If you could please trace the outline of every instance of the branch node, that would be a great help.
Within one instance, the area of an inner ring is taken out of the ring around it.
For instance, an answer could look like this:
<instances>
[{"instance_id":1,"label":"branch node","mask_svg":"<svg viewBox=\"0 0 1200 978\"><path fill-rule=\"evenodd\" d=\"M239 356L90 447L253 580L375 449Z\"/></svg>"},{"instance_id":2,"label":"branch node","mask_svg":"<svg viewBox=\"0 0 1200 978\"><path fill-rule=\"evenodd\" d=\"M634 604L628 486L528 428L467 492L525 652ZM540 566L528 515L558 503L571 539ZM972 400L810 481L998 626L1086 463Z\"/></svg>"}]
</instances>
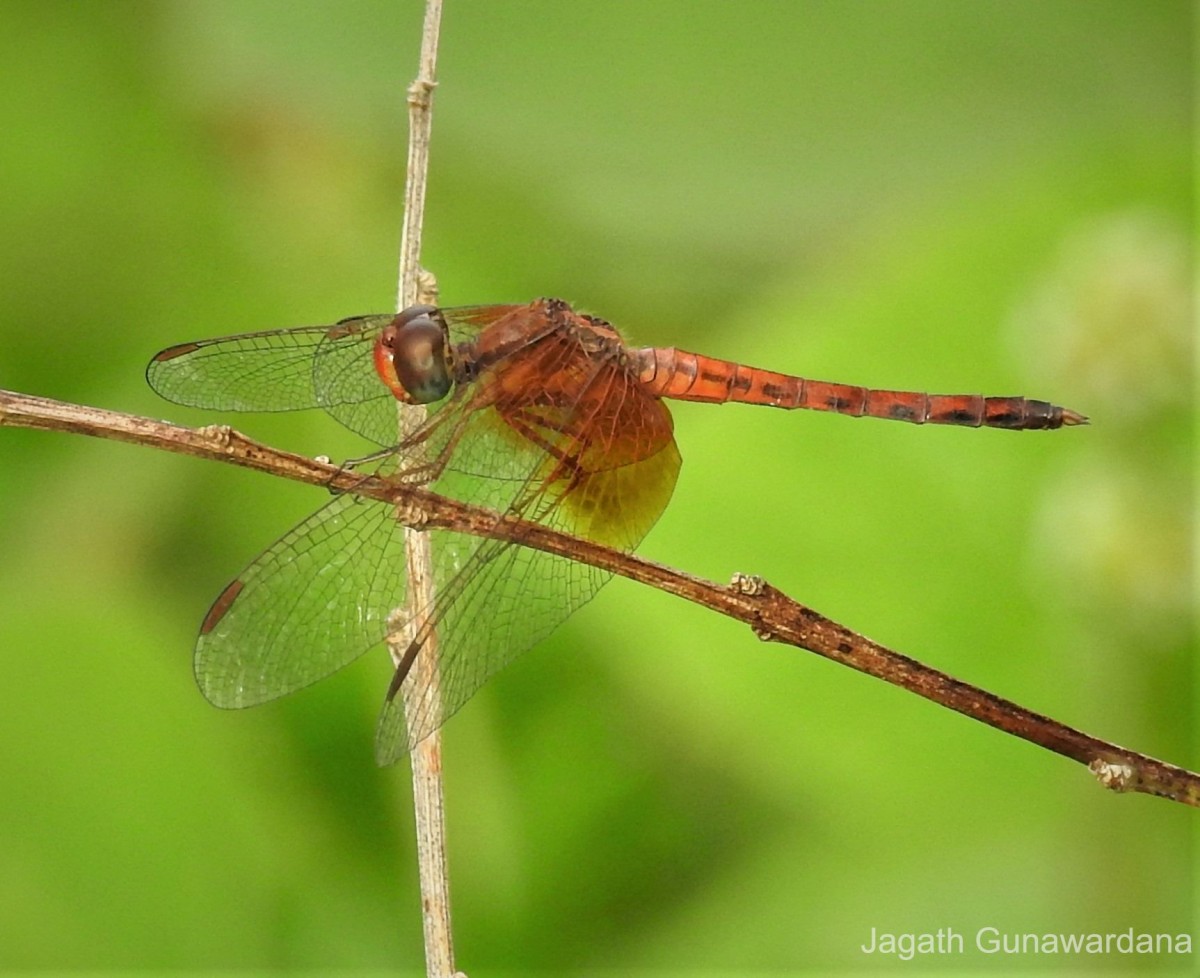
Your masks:
<instances>
[{"instance_id":1,"label":"branch node","mask_svg":"<svg viewBox=\"0 0 1200 978\"><path fill-rule=\"evenodd\" d=\"M437 306L439 298L439 289L436 276L432 271L420 266L417 271L417 303Z\"/></svg>"},{"instance_id":2,"label":"branch node","mask_svg":"<svg viewBox=\"0 0 1200 978\"><path fill-rule=\"evenodd\" d=\"M731 579L730 588L736 593L752 597L762 595L767 587L765 580L761 577L756 575L750 575L735 571Z\"/></svg>"},{"instance_id":3,"label":"branch node","mask_svg":"<svg viewBox=\"0 0 1200 978\"><path fill-rule=\"evenodd\" d=\"M430 105L433 91L436 87L437 83L428 79L418 78L407 88L407 104L414 109L427 109Z\"/></svg>"},{"instance_id":4,"label":"branch node","mask_svg":"<svg viewBox=\"0 0 1200 978\"><path fill-rule=\"evenodd\" d=\"M760 640L765 642L777 640L776 632L765 624L759 622L750 626L752 633Z\"/></svg>"},{"instance_id":5,"label":"branch node","mask_svg":"<svg viewBox=\"0 0 1200 978\"><path fill-rule=\"evenodd\" d=\"M427 529L432 521L427 511L423 510L421 506L409 499L403 499L395 504L396 520L410 529L421 531Z\"/></svg>"},{"instance_id":6,"label":"branch node","mask_svg":"<svg viewBox=\"0 0 1200 978\"><path fill-rule=\"evenodd\" d=\"M234 444L237 440L237 434L230 425L222 424L204 425L196 430L204 437L212 440L218 448L232 453Z\"/></svg>"},{"instance_id":7,"label":"branch node","mask_svg":"<svg viewBox=\"0 0 1200 978\"><path fill-rule=\"evenodd\" d=\"M1089 763L1088 768L1104 788L1118 792L1124 792L1136 789L1138 781L1136 769L1127 762L1114 761L1103 758L1096 758Z\"/></svg>"}]
</instances>

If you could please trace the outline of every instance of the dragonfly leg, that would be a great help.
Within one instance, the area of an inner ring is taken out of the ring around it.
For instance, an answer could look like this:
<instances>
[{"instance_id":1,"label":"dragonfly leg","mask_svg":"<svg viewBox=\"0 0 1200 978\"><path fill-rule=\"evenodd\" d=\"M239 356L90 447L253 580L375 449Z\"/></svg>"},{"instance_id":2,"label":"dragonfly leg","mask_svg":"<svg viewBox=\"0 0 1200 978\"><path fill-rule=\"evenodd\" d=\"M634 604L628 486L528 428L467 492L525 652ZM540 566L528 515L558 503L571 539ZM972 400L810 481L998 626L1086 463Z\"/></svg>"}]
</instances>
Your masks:
<instances>
[{"instance_id":1,"label":"dragonfly leg","mask_svg":"<svg viewBox=\"0 0 1200 978\"><path fill-rule=\"evenodd\" d=\"M381 449L365 456L349 459L339 463L336 469L323 484L332 496L339 496L349 492L353 493L361 484L372 478L372 474L363 476L348 488L335 487L334 483L341 475L351 473L361 466L374 462L383 460L396 453L396 448ZM320 459L329 462L326 457Z\"/></svg>"},{"instance_id":2,"label":"dragonfly leg","mask_svg":"<svg viewBox=\"0 0 1200 978\"><path fill-rule=\"evenodd\" d=\"M409 674L417 656L424 642L419 637L410 642L403 655L397 664L386 695L386 701L392 701Z\"/></svg>"},{"instance_id":3,"label":"dragonfly leg","mask_svg":"<svg viewBox=\"0 0 1200 978\"><path fill-rule=\"evenodd\" d=\"M411 463L392 473L392 477L410 484L427 485L441 477L461 440L470 428L470 424L455 424L447 441L438 451L436 457L430 459L422 448L437 431L448 421L460 419L491 404L493 399L488 390L479 390L461 409L452 409L452 404L447 404L416 431L402 441L395 450L400 457L412 457ZM467 388L459 388L455 393L455 400L461 391Z\"/></svg>"},{"instance_id":4,"label":"dragonfly leg","mask_svg":"<svg viewBox=\"0 0 1200 978\"><path fill-rule=\"evenodd\" d=\"M582 447L574 452L568 452L541 435L527 419L531 417L535 424L537 417L521 409L504 416L505 421L518 433L544 450L547 454L556 459L556 464L545 481L549 483L563 481L565 472L570 472L570 481L568 490L577 484L583 473L583 468L581 463ZM571 434L572 441L577 444L579 440L576 435ZM555 433L567 433L555 428Z\"/></svg>"}]
</instances>

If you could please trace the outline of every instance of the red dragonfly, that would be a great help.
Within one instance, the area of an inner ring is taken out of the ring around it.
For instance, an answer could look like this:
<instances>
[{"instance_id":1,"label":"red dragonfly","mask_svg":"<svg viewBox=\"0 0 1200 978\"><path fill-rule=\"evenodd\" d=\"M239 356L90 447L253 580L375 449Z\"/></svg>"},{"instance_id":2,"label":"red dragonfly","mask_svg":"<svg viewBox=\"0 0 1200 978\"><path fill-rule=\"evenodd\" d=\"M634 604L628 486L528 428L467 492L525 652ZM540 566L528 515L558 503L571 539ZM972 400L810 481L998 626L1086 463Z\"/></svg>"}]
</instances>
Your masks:
<instances>
[{"instance_id":1,"label":"red dragonfly","mask_svg":"<svg viewBox=\"0 0 1200 978\"><path fill-rule=\"evenodd\" d=\"M159 394L176 403L223 411L284 411L317 407L390 452L382 471L462 501L627 551L636 547L661 514L672 493L681 463L665 398L803 408L910 422L1041 430L1087 422L1076 412L1038 400L877 390L800 378L669 348L628 348L612 325L553 298L525 304L451 308L413 306L400 313L353 317L332 325L253 333L181 344L156 354L147 368L147 380ZM262 553L218 598L203 621L193 661L200 690L217 707L244 707L272 700L331 674L385 639L406 602L404 534L391 506L346 495L337 497ZM436 595L433 613L410 647L401 672L420 654L436 655L440 703L419 694L407 726L395 694L404 675L398 673L385 701L375 744L379 763L392 763L461 707L488 678L549 633L597 592L609 575L590 566L490 537L431 530ZM428 404L428 419L398 443L396 402Z\"/></svg>"}]
</instances>

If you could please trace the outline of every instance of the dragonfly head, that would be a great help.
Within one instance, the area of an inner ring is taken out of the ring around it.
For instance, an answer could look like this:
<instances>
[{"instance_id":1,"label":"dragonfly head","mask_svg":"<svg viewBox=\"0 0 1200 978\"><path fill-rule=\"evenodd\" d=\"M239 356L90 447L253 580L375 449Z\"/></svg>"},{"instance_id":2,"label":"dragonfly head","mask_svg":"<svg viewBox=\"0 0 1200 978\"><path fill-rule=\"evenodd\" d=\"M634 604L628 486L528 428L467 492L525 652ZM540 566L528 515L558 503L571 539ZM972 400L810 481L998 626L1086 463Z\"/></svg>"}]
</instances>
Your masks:
<instances>
[{"instance_id":1,"label":"dragonfly head","mask_svg":"<svg viewBox=\"0 0 1200 978\"><path fill-rule=\"evenodd\" d=\"M374 358L376 372L398 400L412 404L428 404L445 397L452 384L451 368L446 330L435 306L414 305L399 313L381 332L375 343Z\"/></svg>"}]
</instances>

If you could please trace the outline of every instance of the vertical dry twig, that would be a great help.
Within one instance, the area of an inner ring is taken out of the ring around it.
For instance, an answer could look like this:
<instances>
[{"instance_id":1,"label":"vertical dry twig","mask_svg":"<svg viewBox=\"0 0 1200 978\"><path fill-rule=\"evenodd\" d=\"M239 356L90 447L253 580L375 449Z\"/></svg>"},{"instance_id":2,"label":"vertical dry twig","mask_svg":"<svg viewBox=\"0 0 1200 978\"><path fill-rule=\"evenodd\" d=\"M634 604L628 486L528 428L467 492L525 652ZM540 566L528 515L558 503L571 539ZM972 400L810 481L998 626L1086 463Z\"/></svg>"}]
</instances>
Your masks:
<instances>
[{"instance_id":1,"label":"vertical dry twig","mask_svg":"<svg viewBox=\"0 0 1200 978\"><path fill-rule=\"evenodd\" d=\"M436 80L436 62L442 0L427 0L418 74L406 93L409 110L409 141L406 173L405 206L399 263L398 312L415 302L418 294L420 270L420 254L432 119L432 101Z\"/></svg>"},{"instance_id":2,"label":"vertical dry twig","mask_svg":"<svg viewBox=\"0 0 1200 978\"><path fill-rule=\"evenodd\" d=\"M411 757L418 859L427 975L431 978L450 978L455 975L446 855L440 736L435 733L416 746ZM404 216L400 251L397 312L416 302L434 302L436 289L431 276L423 276L419 261L423 219L442 0L427 0L418 75L408 89L409 133ZM389 650L397 663L433 605L432 555L427 534L406 528L407 614L409 628L388 638ZM420 655L402 689L408 715L409 694L421 682L436 704L438 700L436 667L431 654ZM402 406L399 428L401 436L424 419L424 408Z\"/></svg>"}]
</instances>

